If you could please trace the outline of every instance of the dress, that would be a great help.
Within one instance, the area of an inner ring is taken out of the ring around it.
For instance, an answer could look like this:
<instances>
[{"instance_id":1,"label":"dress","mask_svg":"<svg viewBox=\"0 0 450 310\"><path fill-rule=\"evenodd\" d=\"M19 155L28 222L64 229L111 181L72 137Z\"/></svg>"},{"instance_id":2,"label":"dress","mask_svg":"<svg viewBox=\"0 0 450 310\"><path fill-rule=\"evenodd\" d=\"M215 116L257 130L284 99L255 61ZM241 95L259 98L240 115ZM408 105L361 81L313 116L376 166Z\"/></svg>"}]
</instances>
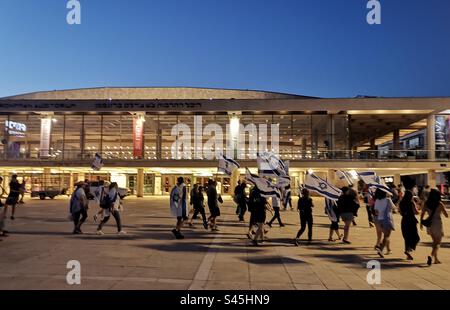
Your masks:
<instances>
[{"instance_id":1,"label":"dress","mask_svg":"<svg viewBox=\"0 0 450 310\"><path fill-rule=\"evenodd\" d=\"M438 207L438 210L434 213L432 218L431 225L428 229L427 227L427 233L431 236L435 237L436 238L440 238L444 237L444 233L442 220L441 215L441 207Z\"/></svg>"}]
</instances>

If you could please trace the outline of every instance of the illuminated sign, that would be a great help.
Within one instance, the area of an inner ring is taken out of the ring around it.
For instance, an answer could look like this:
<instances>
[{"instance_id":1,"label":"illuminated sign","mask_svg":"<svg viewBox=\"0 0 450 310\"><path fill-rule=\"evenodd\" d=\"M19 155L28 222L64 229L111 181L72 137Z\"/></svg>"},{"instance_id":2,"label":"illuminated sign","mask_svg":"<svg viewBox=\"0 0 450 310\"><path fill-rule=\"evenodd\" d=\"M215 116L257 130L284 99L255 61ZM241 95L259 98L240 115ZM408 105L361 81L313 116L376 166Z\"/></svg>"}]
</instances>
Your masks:
<instances>
[{"instance_id":1,"label":"illuminated sign","mask_svg":"<svg viewBox=\"0 0 450 310\"><path fill-rule=\"evenodd\" d=\"M143 154L143 139L144 123L144 119L140 117L137 117L133 119L133 154L135 158L142 158Z\"/></svg>"},{"instance_id":2,"label":"illuminated sign","mask_svg":"<svg viewBox=\"0 0 450 310\"><path fill-rule=\"evenodd\" d=\"M5 128L8 134L14 136L20 137L24 137L26 133L27 129L27 127L25 124L17 122L11 121L5 121Z\"/></svg>"},{"instance_id":3,"label":"illuminated sign","mask_svg":"<svg viewBox=\"0 0 450 310\"><path fill-rule=\"evenodd\" d=\"M41 125L40 146L40 156L43 157L47 157L49 156L50 142L51 133L52 119L50 118L43 118L45 119L41 119Z\"/></svg>"}]
</instances>

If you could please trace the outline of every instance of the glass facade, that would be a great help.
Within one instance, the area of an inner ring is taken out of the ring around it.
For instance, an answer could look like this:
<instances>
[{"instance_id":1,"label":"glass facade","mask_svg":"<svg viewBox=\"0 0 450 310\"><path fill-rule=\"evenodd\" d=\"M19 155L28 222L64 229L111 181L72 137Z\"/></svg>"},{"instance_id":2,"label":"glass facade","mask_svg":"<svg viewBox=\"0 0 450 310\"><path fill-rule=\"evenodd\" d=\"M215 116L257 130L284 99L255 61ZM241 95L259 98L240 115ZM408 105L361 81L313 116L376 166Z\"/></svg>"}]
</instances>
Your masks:
<instances>
[{"instance_id":1,"label":"glass facade","mask_svg":"<svg viewBox=\"0 0 450 310\"><path fill-rule=\"evenodd\" d=\"M133 114L71 114L49 115L31 114L20 114L0 115L0 121L4 126L0 151L6 159L51 159L72 160L92 158L95 153L101 153L106 159L119 159L128 160L133 159L156 160L188 159L196 158L195 152L203 147L217 133L213 131L194 138L196 134L193 114L180 114L176 115L166 114L145 115L143 129L143 156L136 157L134 151L134 131ZM276 125L279 133L279 151L282 158L294 160L327 158L333 156L331 151L346 151L348 143L347 115L264 114L255 114L245 113L239 116L240 122L247 130L245 134L245 150L239 149L237 155L245 155L245 159L252 159L252 154L261 151L260 145L267 145L263 150L271 148L271 125ZM227 142L230 137L227 128L231 117L227 114L201 114L202 121L200 130L208 131L211 124L217 124L222 129L223 143L215 146L218 153L226 153L228 147ZM192 137L189 148L176 144L180 137L173 129L177 124L185 124L189 129ZM50 127L48 153L42 152L42 121L45 117L52 120L44 125ZM263 132L261 125L267 125L267 142ZM249 143L255 133L260 138L254 143ZM173 148L180 152L172 152Z\"/></svg>"}]
</instances>

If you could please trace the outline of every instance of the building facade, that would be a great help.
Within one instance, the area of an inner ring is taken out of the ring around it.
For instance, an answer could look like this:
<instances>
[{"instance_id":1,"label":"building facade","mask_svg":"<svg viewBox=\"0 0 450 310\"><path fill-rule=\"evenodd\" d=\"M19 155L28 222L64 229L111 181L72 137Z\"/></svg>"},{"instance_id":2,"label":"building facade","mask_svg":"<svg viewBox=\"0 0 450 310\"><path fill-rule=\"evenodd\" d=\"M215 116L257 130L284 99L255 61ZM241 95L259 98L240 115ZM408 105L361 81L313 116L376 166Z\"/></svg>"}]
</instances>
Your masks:
<instances>
[{"instance_id":1,"label":"building facade","mask_svg":"<svg viewBox=\"0 0 450 310\"><path fill-rule=\"evenodd\" d=\"M358 98L326 99L259 91L189 88L98 88L34 93L0 99L0 121L2 125L0 151L0 173L7 177L15 172L26 179L29 189L47 187L69 188L77 180L113 179L139 196L167 194L179 175L185 176L189 183L205 183L211 176L219 179L223 193L231 193L236 180L217 174L217 159L204 154L230 154L241 162L242 166L256 167L256 152L273 150L289 163L294 182L301 183L305 171L312 169L333 179L333 169L376 170L380 175L393 177L398 184L402 175L426 174L427 184L436 185L443 183L440 173L450 170L449 161L450 119L450 98ZM99 172L93 172L90 165L96 153L101 154L106 166Z\"/></svg>"}]
</instances>

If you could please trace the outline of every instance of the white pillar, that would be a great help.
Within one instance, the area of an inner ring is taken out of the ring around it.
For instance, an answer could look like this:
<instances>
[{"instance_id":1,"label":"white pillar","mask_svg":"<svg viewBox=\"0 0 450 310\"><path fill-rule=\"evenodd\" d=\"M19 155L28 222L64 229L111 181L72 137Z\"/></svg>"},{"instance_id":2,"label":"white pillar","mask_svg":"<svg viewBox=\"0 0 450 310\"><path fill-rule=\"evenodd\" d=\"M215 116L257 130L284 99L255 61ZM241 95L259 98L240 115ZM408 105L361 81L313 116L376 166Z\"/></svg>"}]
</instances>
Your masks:
<instances>
[{"instance_id":1,"label":"white pillar","mask_svg":"<svg viewBox=\"0 0 450 310\"><path fill-rule=\"evenodd\" d=\"M399 174L394 174L394 183L397 187L400 183L401 185L401 175Z\"/></svg>"}]
</instances>

